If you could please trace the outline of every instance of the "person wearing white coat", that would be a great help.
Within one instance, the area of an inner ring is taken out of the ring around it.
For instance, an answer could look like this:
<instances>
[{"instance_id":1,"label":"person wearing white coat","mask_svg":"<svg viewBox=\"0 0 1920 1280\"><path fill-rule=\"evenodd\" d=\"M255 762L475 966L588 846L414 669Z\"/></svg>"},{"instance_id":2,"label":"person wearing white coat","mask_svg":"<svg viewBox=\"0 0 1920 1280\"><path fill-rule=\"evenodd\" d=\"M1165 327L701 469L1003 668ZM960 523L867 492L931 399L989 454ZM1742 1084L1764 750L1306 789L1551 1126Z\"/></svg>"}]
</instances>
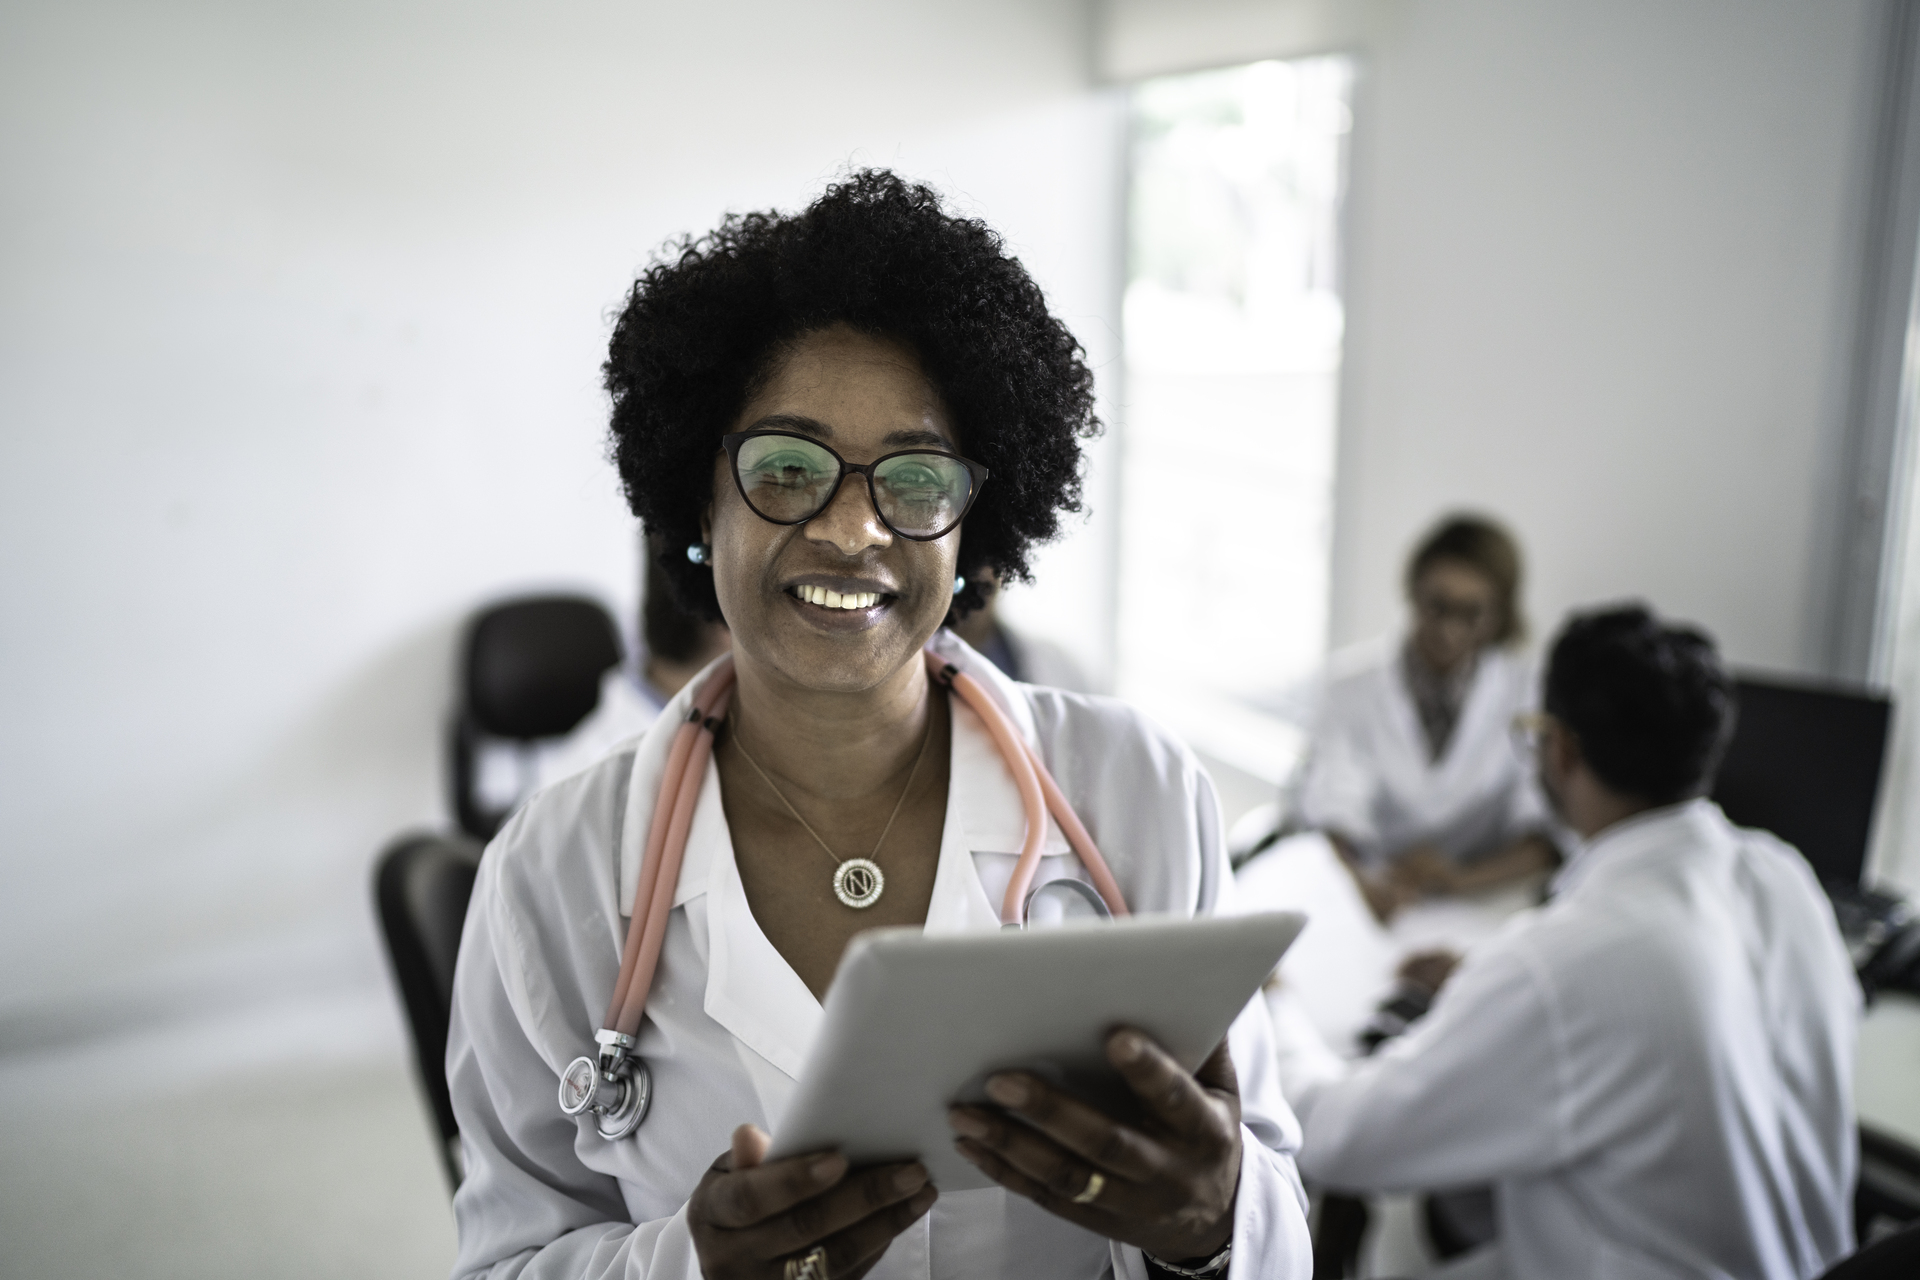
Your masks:
<instances>
[{"instance_id":1,"label":"person wearing white coat","mask_svg":"<svg viewBox=\"0 0 1920 1280\"><path fill-rule=\"evenodd\" d=\"M455 1201L461 1243L455 1276L699 1276L685 1218L687 1194L742 1122L770 1128L791 1092L821 1018L821 1005L764 937L744 896L716 774L708 774L693 821L663 958L637 1051L651 1067L656 1101L636 1137L615 1143L559 1112L553 1099L559 1072L590 1043L612 987L644 838L671 735L701 681L696 679L637 743L530 801L487 850L462 946L447 1064L467 1173ZM990 687L1040 753L1103 850L1134 911L1208 915L1228 905L1231 890L1213 787L1190 753L1119 702L1015 684L949 634L938 651ZM1055 1218L1004 1190L949 1192L890 1249L872 1277L1145 1276L1139 1253ZM1022 839L1024 814L1013 782L980 721L956 700L951 717L951 773L927 929L936 932L991 930ZM1234 1253L1250 1275L1310 1276L1303 1196L1293 1164L1299 1129L1277 1087L1267 1015L1257 1006L1236 1022L1232 1036L1244 1127ZM1038 879L1087 878L1054 825Z\"/></svg>"},{"instance_id":2,"label":"person wearing white coat","mask_svg":"<svg viewBox=\"0 0 1920 1280\"><path fill-rule=\"evenodd\" d=\"M1383 922L1408 902L1426 896L1482 889L1541 873L1557 862L1545 807L1509 740L1512 720L1535 706L1536 669L1515 650L1523 632L1518 606L1520 563L1517 546L1503 529L1482 517L1455 515L1424 537L1408 562L1407 587L1415 624L1404 640L1365 644L1333 659L1294 801L1294 827L1325 831L1353 871L1368 902Z\"/></svg>"},{"instance_id":3,"label":"person wearing white coat","mask_svg":"<svg viewBox=\"0 0 1920 1280\"><path fill-rule=\"evenodd\" d=\"M1623 609L1574 619L1553 654L1540 749L1542 779L1582 841L1555 880L1551 900L1467 953L1424 1020L1373 1058L1350 1064L1333 1057L1283 994L1275 1003L1287 1093L1304 1119L1303 1171L1323 1185L1347 1190L1394 1191L1493 1183L1500 1240L1439 1272L1449 1277L1805 1280L1852 1248L1851 1193L1858 1159L1850 1085L1861 996L1829 906L1804 859L1768 834L1736 829L1701 793L1731 725L1728 681L1703 636L1658 624L1642 609Z\"/></svg>"},{"instance_id":4,"label":"person wearing white coat","mask_svg":"<svg viewBox=\"0 0 1920 1280\"><path fill-rule=\"evenodd\" d=\"M799 214L734 219L641 276L616 326L608 363L615 455L635 514L684 556L661 560L683 604L729 625L734 651L683 691L639 741L530 800L483 858L457 968L447 1067L467 1172L455 1199L459 1276L791 1280L927 1277L1302 1276L1312 1270L1290 1113L1278 1091L1264 1010L1246 1014L1198 1072L1187 1073L1145 1035L1117 1029L1106 1052L1142 1109L1125 1123L1080 1104L1027 1072L996 1074L985 1087L1004 1110L953 1107L954 1146L998 1187L940 1195L917 1160L856 1169L832 1152L768 1160L769 1137L821 1022L821 1000L852 937L882 924L949 931L1000 928L1024 813L973 712L932 678L922 652L977 574L1023 575L1029 548L1077 498L1078 435L1093 428L1091 380L1076 345L1022 269L982 225L945 214L935 194L880 171L855 173ZM1109 885L1135 911L1192 916L1225 908L1231 889L1213 789L1190 755L1122 705L1014 684L947 636L937 653L983 686L1053 773L1112 870ZM635 1134L610 1141L590 1113L563 1115L555 1096L568 1060L591 1049L617 973L670 738L711 684L712 761L698 783L659 955L632 1051L651 1068L652 1104ZM1044 876L1089 874L1053 830Z\"/></svg>"}]
</instances>

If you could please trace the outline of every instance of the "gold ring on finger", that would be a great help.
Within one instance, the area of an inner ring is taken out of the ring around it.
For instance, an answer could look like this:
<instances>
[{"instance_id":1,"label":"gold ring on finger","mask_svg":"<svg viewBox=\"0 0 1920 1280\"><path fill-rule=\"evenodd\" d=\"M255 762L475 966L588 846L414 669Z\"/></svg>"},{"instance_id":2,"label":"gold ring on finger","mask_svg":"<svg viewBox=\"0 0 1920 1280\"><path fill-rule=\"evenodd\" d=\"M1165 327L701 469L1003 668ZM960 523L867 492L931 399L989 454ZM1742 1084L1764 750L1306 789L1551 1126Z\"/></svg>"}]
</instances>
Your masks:
<instances>
[{"instance_id":1,"label":"gold ring on finger","mask_svg":"<svg viewBox=\"0 0 1920 1280\"><path fill-rule=\"evenodd\" d=\"M1089 1205L1095 1202L1104 1188L1105 1182L1104 1175L1097 1171L1090 1171L1086 1185L1080 1192L1071 1198L1071 1203L1078 1205Z\"/></svg>"},{"instance_id":2,"label":"gold ring on finger","mask_svg":"<svg viewBox=\"0 0 1920 1280\"><path fill-rule=\"evenodd\" d=\"M796 1255L785 1259L784 1280L829 1280L826 1249L817 1245L804 1254Z\"/></svg>"}]
</instances>

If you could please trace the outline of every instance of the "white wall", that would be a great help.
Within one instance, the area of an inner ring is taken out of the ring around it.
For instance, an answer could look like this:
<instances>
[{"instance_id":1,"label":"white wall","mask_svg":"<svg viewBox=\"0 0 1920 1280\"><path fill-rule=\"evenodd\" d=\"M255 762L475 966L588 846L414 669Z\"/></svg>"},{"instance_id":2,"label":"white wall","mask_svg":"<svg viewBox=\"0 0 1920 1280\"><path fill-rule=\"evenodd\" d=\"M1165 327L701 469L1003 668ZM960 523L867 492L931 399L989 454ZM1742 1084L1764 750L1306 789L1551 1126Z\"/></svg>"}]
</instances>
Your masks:
<instances>
[{"instance_id":1,"label":"white wall","mask_svg":"<svg viewBox=\"0 0 1920 1280\"><path fill-rule=\"evenodd\" d=\"M1532 573L1531 608L1543 634L1571 607L1632 595L1709 627L1737 663L1812 672L1820 555L1853 320L1878 5L1849 0L1818 4L1708 0L1588 5L1511 0L1406 3L1373 41L1357 142L1348 372L1336 538L1334 633L1340 641L1379 632L1399 619L1398 572L1411 539L1444 509L1470 504L1507 515L1526 542Z\"/></svg>"},{"instance_id":2,"label":"white wall","mask_svg":"<svg viewBox=\"0 0 1920 1280\"><path fill-rule=\"evenodd\" d=\"M1114 98L1089 89L1086 17L1076 0L817 4L151 4L20 0L0 18L0 580L7 596L0 635L0 1024L17 1031L50 1007L80 1013L138 976L149 1004L216 987L380 982L365 876L376 848L402 827L443 820L438 744L457 624L476 600L529 585L580 584L630 608L636 569L631 528L604 453L599 372L610 310L654 245L736 208L799 204L848 162L889 164L940 183L1004 230L1103 366L1112 363L1120 115ZM1105 602L1097 528L1058 554L1065 615L1097 633Z\"/></svg>"},{"instance_id":3,"label":"white wall","mask_svg":"<svg viewBox=\"0 0 1920 1280\"><path fill-rule=\"evenodd\" d=\"M1398 621L1397 575L1411 540L1443 510L1472 505L1509 517L1529 551L1531 613L1544 640L1570 608L1631 596L1708 627L1737 665L1822 676L1822 621L1838 523L1837 471L1857 304L1882 6L1863 2L1537 4L1522 0L1406 4L1374 39L1358 140L1346 399L1336 520L1333 625L1336 641L1375 634ZM1900 820L1907 748L1891 757L1874 873L1920 891L1920 844Z\"/></svg>"},{"instance_id":4,"label":"white wall","mask_svg":"<svg viewBox=\"0 0 1920 1280\"><path fill-rule=\"evenodd\" d=\"M1813 669L1816 592L1850 349L1882 6L1877 0L1710 0L1585 3L1501 0L1105 0L1096 50L1107 79L1343 49L1362 57L1349 223L1348 319L1332 625L1335 644L1377 634L1400 621L1399 571L1410 544L1438 514L1466 504L1506 514L1526 540L1533 571L1532 610L1545 632L1572 606L1634 594L1711 627L1737 662L1793 670Z\"/></svg>"},{"instance_id":5,"label":"white wall","mask_svg":"<svg viewBox=\"0 0 1920 1280\"><path fill-rule=\"evenodd\" d=\"M1089 89L1095 48L1113 74L1357 46L1367 61L1360 104L1333 628L1342 641L1394 624L1398 562L1421 525L1458 503L1505 512L1528 540L1541 624L1575 604L1633 594L1715 629L1736 661L1794 670L1812 665L1812 589L1850 328L1875 6L1869 0L1540 3L1536 0L1114 0L1097 41L1078 0L897 4L347 4L316 8L15 0L0 18L0 789L0 1040L34 1006L74 1010L139 973L161 994L225 981L378 982L364 873L382 840L442 812L436 760L455 626L475 600L528 584L578 583L631 603L631 530L603 456L597 370L609 309L653 245L735 208L797 203L848 160L892 164L943 183L1007 231L1106 372L1116 361L1121 114L1116 96ZM1107 657L1111 542L1098 516L1045 563L1045 589L1013 600L1014 612ZM1114 23L1158 16L1163 34L1117 40ZM1112 510L1107 473L1095 470L1095 510Z\"/></svg>"},{"instance_id":6,"label":"white wall","mask_svg":"<svg viewBox=\"0 0 1920 1280\"><path fill-rule=\"evenodd\" d=\"M1876 827L1872 870L1880 877L1904 886L1913 896L1920 896L1920 449L1909 449L1904 460L1906 500L1892 596L1890 681L1894 692L1894 712L1886 775Z\"/></svg>"},{"instance_id":7,"label":"white wall","mask_svg":"<svg viewBox=\"0 0 1920 1280\"><path fill-rule=\"evenodd\" d=\"M1101 74L1113 80L1269 57L1351 49L1362 57L1349 227L1348 323L1335 536L1331 634L1338 645L1399 625L1399 574L1409 545L1434 518L1458 506L1493 510L1512 521L1530 553L1530 612L1543 639L1570 608L1632 596L1710 628L1737 664L1818 675L1822 578L1831 572L1840 432L1856 312L1884 4L1877 0L1622 0L1607 4L1501 0L1105 0L1096 48ZM1920 850L1882 845L1882 867L1920 887Z\"/></svg>"}]
</instances>

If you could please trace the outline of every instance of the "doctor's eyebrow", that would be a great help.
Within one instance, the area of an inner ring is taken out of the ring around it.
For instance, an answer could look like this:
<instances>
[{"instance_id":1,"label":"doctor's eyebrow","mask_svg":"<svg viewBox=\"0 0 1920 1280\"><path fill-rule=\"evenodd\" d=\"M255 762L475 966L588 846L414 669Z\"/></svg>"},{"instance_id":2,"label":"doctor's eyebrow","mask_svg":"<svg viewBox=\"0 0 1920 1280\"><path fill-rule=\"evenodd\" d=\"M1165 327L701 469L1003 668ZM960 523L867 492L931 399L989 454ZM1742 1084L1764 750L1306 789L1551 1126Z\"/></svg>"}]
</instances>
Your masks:
<instances>
[{"instance_id":1,"label":"doctor's eyebrow","mask_svg":"<svg viewBox=\"0 0 1920 1280\"><path fill-rule=\"evenodd\" d=\"M825 441L831 441L835 435L833 428L824 422L802 415L777 413L768 415L754 422L749 429L785 430L807 435ZM925 446L941 449L953 449L958 446L952 439L937 432L923 428L892 430L883 439L883 445L905 448Z\"/></svg>"}]
</instances>

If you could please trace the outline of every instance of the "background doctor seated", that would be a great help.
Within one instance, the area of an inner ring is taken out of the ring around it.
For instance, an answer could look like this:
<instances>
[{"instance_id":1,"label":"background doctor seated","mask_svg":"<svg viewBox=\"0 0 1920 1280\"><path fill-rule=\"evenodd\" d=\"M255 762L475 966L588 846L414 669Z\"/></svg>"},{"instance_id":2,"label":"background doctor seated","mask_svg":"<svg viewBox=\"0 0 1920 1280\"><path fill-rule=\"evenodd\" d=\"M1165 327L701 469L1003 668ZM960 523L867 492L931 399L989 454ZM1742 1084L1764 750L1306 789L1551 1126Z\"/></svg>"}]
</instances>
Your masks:
<instances>
[{"instance_id":1,"label":"background doctor seated","mask_svg":"<svg viewBox=\"0 0 1920 1280\"><path fill-rule=\"evenodd\" d=\"M986 1090L1004 1109L954 1108L951 1141L997 1186L938 1194L919 1162L856 1168L831 1151L771 1161L765 1126L785 1108L822 1022L821 1000L851 939L876 925L996 932L1025 822L1021 798L984 721L929 674L924 646L987 687L1104 850L1112 886L1137 913L1208 914L1230 884L1213 788L1190 754L1122 704L1013 683L939 626L979 574L1024 577L1030 550L1078 500L1079 438L1094 431L1092 379L1077 342L985 225L946 214L934 192L870 170L830 189L801 214L737 217L643 273L618 320L606 365L616 460L632 507L648 529L689 552L663 564L687 607L728 623L734 649L685 687L648 731L593 767L534 796L486 851L461 944L447 1063L467 1170L455 1199L460 1276L850 1280L859 1277L1146 1277L1164 1274L1306 1277L1311 1266L1291 1115L1279 1095L1266 1020L1254 1005L1195 1075L1136 1032L1111 1037L1109 1055L1140 1098L1140 1114L1124 1125L1022 1073L992 1077ZM651 1107L624 1133L557 1105L561 1073L592 1046L619 977L646 844L672 743L713 731L711 767L675 785L689 815L677 877L650 893L647 931L661 946L631 1043L649 1072ZM1087 871L1062 840L1048 878Z\"/></svg>"},{"instance_id":2,"label":"background doctor seated","mask_svg":"<svg viewBox=\"0 0 1920 1280\"><path fill-rule=\"evenodd\" d=\"M1409 558L1405 581L1413 622L1403 641L1361 645L1335 658L1296 796L1293 826L1324 831L1354 874L1368 905L1384 924L1402 905L1423 897L1487 889L1541 874L1558 862L1543 804L1509 741L1511 721L1534 705L1534 667L1517 652L1525 631L1520 604L1522 568L1518 545L1501 526L1483 517L1463 515L1446 519L1424 537Z\"/></svg>"},{"instance_id":3,"label":"background doctor seated","mask_svg":"<svg viewBox=\"0 0 1920 1280\"><path fill-rule=\"evenodd\" d=\"M1494 1183L1500 1240L1441 1269L1446 1276L1799 1278L1815 1275L1851 1247L1850 1199L1857 1158L1850 1084L1861 997L1829 907L1804 859L1768 834L1734 828L1704 794L1732 726L1731 684L1708 638L1630 607L1573 617L1551 651L1537 749L1540 779L1556 810L1581 841L1555 880L1551 899L1467 953L1426 1018L1376 1056L1348 1065L1331 1055L1283 992L1276 1009L1286 1090L1305 1122L1301 1169L1326 1186L1362 1192Z\"/></svg>"}]
</instances>

